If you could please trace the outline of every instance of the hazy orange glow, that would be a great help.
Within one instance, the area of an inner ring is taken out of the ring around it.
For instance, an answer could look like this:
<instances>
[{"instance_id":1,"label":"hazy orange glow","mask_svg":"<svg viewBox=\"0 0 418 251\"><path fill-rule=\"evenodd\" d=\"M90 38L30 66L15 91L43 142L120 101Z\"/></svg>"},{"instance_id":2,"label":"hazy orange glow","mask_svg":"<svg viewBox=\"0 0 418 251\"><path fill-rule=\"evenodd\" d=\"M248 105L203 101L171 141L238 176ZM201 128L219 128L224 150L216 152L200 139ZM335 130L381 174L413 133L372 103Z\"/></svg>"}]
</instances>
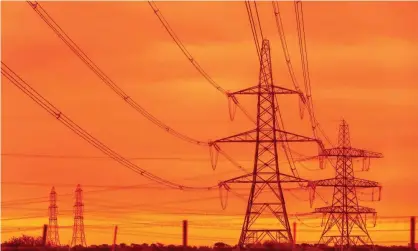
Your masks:
<instances>
[{"instance_id":1,"label":"hazy orange glow","mask_svg":"<svg viewBox=\"0 0 418 251\"><path fill-rule=\"evenodd\" d=\"M418 19L416 2L337 2L308 3L304 4L305 25L313 93L316 115L327 135L335 142L340 119L345 118L350 126L353 146L384 153L385 158L373 161L369 172L359 173L360 177L378 181L383 184L383 201L376 203L361 202L367 206L375 207L380 215L418 215L418 204L416 197L418 171L417 164L418 120L418 70ZM33 203L16 203L2 207L2 220L2 227L39 226L47 222L47 197L52 186L56 188L60 213L58 223L65 227L60 231L61 244L68 244L71 236L73 192L79 183L84 189L86 235L88 244L111 243L115 223L120 227L118 242L130 243L157 242L181 244L181 219L190 220L190 245L211 244L219 240L234 244L238 239L246 202L230 194L227 210L222 211L217 190L205 192L186 192L158 189L147 180L109 159L57 158L35 158L2 155L2 202L42 197ZM151 113L176 129L198 139L205 140L221 138L254 127L238 110L235 121L230 123L226 99L202 78L173 42L146 2L72 2L42 2L43 6L75 42L127 93ZM25 2L2 2L2 60L31 85L83 128L122 155L131 158L160 158L132 160L141 167L159 176L188 185L213 185L222 180L242 173L221 157L216 172L211 169L208 149L186 143L166 133L141 116L118 97L93 74L56 36ZM234 90L255 85L258 78L258 63L244 4L240 2L201 2L179 3L157 2L159 7L174 30L201 66L225 89ZM2 76L2 153L40 154L82 156L104 156L49 115ZM264 33L271 41L276 85L292 88L285 64L270 2L262 2L260 6ZM286 35L297 75L302 82L293 7L292 3L281 3ZM282 108L288 130L311 136L308 117L301 122L298 117L298 101L287 98ZM310 212L307 194L297 191L296 197L286 194L289 213ZM246 168L252 169L252 147L237 148L229 145L226 150ZM299 223L297 241L317 241L320 233L305 225ZM373 239L409 241L407 232L371 232ZM300 175L316 179L330 177L334 174L331 169L313 172L299 166ZM147 184L145 188L95 192L110 186L121 186ZM407 223L378 225L378 229L407 229ZM242 103L251 111L255 111L255 101L242 99ZM133 220L152 222L152 226L131 224ZM2 240L21 232L2 232ZM42 216L35 219L11 220L27 216ZM305 220L306 225L318 225L318 221ZM316 168L318 163L305 163L307 168ZM330 201L330 191L323 190L324 197ZM39 183L35 185L12 184L13 182ZM204 215L204 213L225 214L230 216ZM318 199L314 205L322 206L323 202ZM284 164L283 171L290 172Z\"/></svg>"}]
</instances>

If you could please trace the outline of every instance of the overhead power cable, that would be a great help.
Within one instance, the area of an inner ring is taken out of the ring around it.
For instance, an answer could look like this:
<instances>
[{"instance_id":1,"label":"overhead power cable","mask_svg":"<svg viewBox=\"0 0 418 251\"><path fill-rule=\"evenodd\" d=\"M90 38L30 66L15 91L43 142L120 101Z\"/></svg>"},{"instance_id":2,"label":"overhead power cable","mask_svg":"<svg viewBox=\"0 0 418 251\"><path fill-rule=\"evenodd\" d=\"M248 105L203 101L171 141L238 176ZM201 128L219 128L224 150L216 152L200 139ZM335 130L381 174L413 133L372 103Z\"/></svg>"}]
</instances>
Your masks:
<instances>
[{"instance_id":1,"label":"overhead power cable","mask_svg":"<svg viewBox=\"0 0 418 251\"><path fill-rule=\"evenodd\" d=\"M45 158L66 159L106 159L106 160L110 159L109 157L105 156L96 156L74 155L69 155L47 154L25 153L1 153L1 156L3 156L21 158ZM130 157L129 160L167 160L174 161L172 160L187 161L207 161L207 159L197 159L199 158L191 159L186 159L178 157Z\"/></svg>"},{"instance_id":2,"label":"overhead power cable","mask_svg":"<svg viewBox=\"0 0 418 251\"><path fill-rule=\"evenodd\" d=\"M309 69L307 63L306 41L305 37L302 4L298 5L297 1L295 1L295 8L298 34L299 44L302 63L302 68L304 79L304 84L307 98L300 104L307 108L309 116L311 127L313 134L316 139L320 139L319 132L329 144L333 147L333 144L329 139L316 119L314 112L309 74ZM295 89L296 90L301 92L294 70L289 51L285 34L278 1L272 1L273 9L275 17L276 24L279 35L284 56L290 77ZM328 162L332 165L331 160L326 158ZM322 167L318 168L322 170Z\"/></svg>"},{"instance_id":3,"label":"overhead power cable","mask_svg":"<svg viewBox=\"0 0 418 251\"><path fill-rule=\"evenodd\" d=\"M75 123L52 104L42 96L15 73L3 62L1 62L1 73L22 91L40 106L62 123L83 139L93 146L124 166L148 179L165 186L176 189L205 189L205 190L214 188L219 186L203 187L184 186L159 177L150 173L134 164L111 149L101 142Z\"/></svg>"},{"instance_id":4,"label":"overhead power cable","mask_svg":"<svg viewBox=\"0 0 418 251\"><path fill-rule=\"evenodd\" d=\"M332 146L334 146L323 130L321 126L317 120L314 112L314 108L312 95L308 59L304 21L302 1L298 0L294 0L294 5L296 20L300 53L302 68L304 84L305 88L306 100L305 104L307 108L308 112L310 116L310 120L313 132L315 138L319 139L317 130L321 133L327 142ZM279 27L280 23L281 23L280 16L279 10L277 2L273 2L273 6L275 10L276 22L279 30L282 29L282 35L284 39L281 39L282 43L285 42L284 34L283 30L283 26ZM291 63L287 63L289 72L293 71L291 68ZM285 61L290 62L290 57L287 57ZM287 51L287 44L282 48ZM285 56L290 54L285 52ZM292 81L294 80L292 77Z\"/></svg>"},{"instance_id":5,"label":"overhead power cable","mask_svg":"<svg viewBox=\"0 0 418 251\"><path fill-rule=\"evenodd\" d=\"M54 32L71 50L78 57L107 85L121 98L138 112L150 121L167 132L187 142L203 146L210 146L210 142L198 140L190 137L172 128L154 116L142 107L127 94L100 69L84 52L65 32L53 19L37 1L26 1L41 18ZM227 156L225 152L219 149L219 153L226 157L234 165L240 169L246 171L228 156ZM234 97L232 100L237 102Z\"/></svg>"},{"instance_id":6,"label":"overhead power cable","mask_svg":"<svg viewBox=\"0 0 418 251\"><path fill-rule=\"evenodd\" d=\"M295 90L301 92L301 90L298 84L290 57L290 54L288 49L287 42L284 31L283 24L281 17L279 5L277 1L272 1L274 13L275 14L276 26L277 26L280 39L285 59L291 80L294 86Z\"/></svg>"},{"instance_id":7,"label":"overhead power cable","mask_svg":"<svg viewBox=\"0 0 418 251\"><path fill-rule=\"evenodd\" d=\"M310 118L311 127L315 138L319 139L319 132L331 146L333 145L323 130L321 126L315 117L312 97L310 81L309 74L309 70L307 60L306 40L305 36L303 14L302 4L295 0L295 9L300 52L302 64L302 68L304 79L304 83L307 100L302 104L307 108ZM288 47L281 15L278 1L272 1L276 24L278 31L281 43L284 56L291 80L294 86L296 91L301 91L300 87L296 78Z\"/></svg>"},{"instance_id":8,"label":"overhead power cable","mask_svg":"<svg viewBox=\"0 0 418 251\"><path fill-rule=\"evenodd\" d=\"M248 19L249 19L250 26L252 33L254 42L257 52L257 57L260 61L260 42L258 36L257 30L257 26L255 22L255 20L253 16L251 4L250 4L249 0L247 0L244 2L246 7ZM259 32L262 33L261 28L261 24L258 25L259 29ZM256 8L256 5L255 6Z\"/></svg>"},{"instance_id":9,"label":"overhead power cable","mask_svg":"<svg viewBox=\"0 0 418 251\"><path fill-rule=\"evenodd\" d=\"M150 188L146 186L155 184L155 182L149 183L134 185L120 186L109 186L87 185L82 187L102 187L105 189L91 190L83 191L84 194L98 193L114 191L119 190L123 190L143 188ZM27 198L17 199L6 201L3 200L1 203L2 207L7 207L11 205L27 204L36 203L49 202L49 196L43 196L41 197ZM57 183L51 184L39 183L13 182L9 182L5 181L7 182L2 182L2 184L19 184L23 185L54 186L70 186L70 184L61 184ZM70 196L74 196L74 193L67 193L63 194L60 194L60 197Z\"/></svg>"},{"instance_id":10,"label":"overhead power cable","mask_svg":"<svg viewBox=\"0 0 418 251\"><path fill-rule=\"evenodd\" d=\"M153 11L158 18L165 29L185 56L189 61L204 78L214 87L220 92L228 97L228 92L213 80L199 64L187 49L171 27L154 1L150 0L148 2ZM241 110L251 121L255 123L255 120L251 116L239 102L236 98L230 99L234 102L237 107L241 109Z\"/></svg>"},{"instance_id":11,"label":"overhead power cable","mask_svg":"<svg viewBox=\"0 0 418 251\"><path fill-rule=\"evenodd\" d=\"M64 31L52 18L40 4L36 1L27 1L28 3L33 9L41 18L55 33L72 51L75 54L107 85L121 98L138 112L150 121L167 132L185 141L199 145L203 145L205 146L209 145L207 142L194 139L172 128L154 116L141 106L128 95L99 68L84 52Z\"/></svg>"}]
</instances>

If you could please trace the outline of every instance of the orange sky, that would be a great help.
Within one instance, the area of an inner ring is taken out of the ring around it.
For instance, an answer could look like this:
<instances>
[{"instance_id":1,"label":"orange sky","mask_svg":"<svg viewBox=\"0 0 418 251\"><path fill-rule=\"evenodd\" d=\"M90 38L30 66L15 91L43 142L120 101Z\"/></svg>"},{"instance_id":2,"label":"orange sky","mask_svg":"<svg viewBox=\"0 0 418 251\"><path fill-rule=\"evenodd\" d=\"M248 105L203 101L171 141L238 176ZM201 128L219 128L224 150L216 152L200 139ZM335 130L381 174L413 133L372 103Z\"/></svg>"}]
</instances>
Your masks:
<instances>
[{"instance_id":1,"label":"orange sky","mask_svg":"<svg viewBox=\"0 0 418 251\"><path fill-rule=\"evenodd\" d=\"M382 152L386 158L373 161L369 173L360 173L359 177L380 181L384 185L382 202L364 204L375 207L380 215L418 215L418 202L411 198L411 193L418 185L414 178L418 176L416 148L418 137L417 71L418 59L418 18L415 12L418 3L310 2L304 4L305 25L312 86L316 115L327 135L336 142L339 120L345 118L350 126L353 146ZM253 127L238 110L235 122L230 122L226 99L202 78L172 41L147 3L134 2L116 3L79 2L67 3L44 2L43 6L54 19L103 71L136 101L157 117L178 130L201 140L218 139ZM2 60L25 80L78 124L107 145L126 157L181 158L177 160L133 160L141 167L159 176L190 185L210 185L242 173L221 157L216 172L211 169L208 149L186 143L164 132L141 116L118 97L93 74L59 39L25 2L2 2ZM160 242L181 244L181 219L190 219L190 244L211 244L220 239L233 244L238 238L246 202L230 195L227 211L221 209L217 192L185 192L151 189L148 184L146 188L93 193L85 192L86 225L103 225L101 229L86 227L87 244L111 242L113 224L120 224L119 242ZM258 77L258 64L244 4L236 2L212 2L174 3L158 2L158 6L174 30L201 66L225 89L235 90L255 85ZM151 183L109 159L55 158L37 158L2 156L2 183L2 202L47 196L54 184L59 198L58 206L62 212L58 224L68 226L72 224L72 196L63 195L72 193L79 182L86 191L104 189L97 186L147 184ZM2 153L14 153L83 156L104 156L100 152L75 135L34 103L12 84L2 77ZM271 41L274 77L277 85L292 87L285 64L270 2L259 3L264 33ZM281 3L283 18L291 56L301 83L301 75L294 12L291 3ZM33 203L17 203L2 207L2 219L46 215L47 202L42 197ZM301 122L298 118L298 101L288 98L282 109L288 130L310 136L308 117ZM252 147L224 147L247 168L251 168ZM2 221L2 227L39 226L46 222L45 218ZM307 203L286 194L290 213L311 211ZM389 238L384 232L371 232L375 240L408 240L408 232L391 233ZM299 170L302 176L318 179L332 176L332 170L312 172L300 166ZM302 232L313 229L299 223L298 240L317 240L320 233ZM152 221L155 226L124 224L134 218L140 221ZM61 231L61 243L68 244L71 232L65 228ZM255 102L243 99L242 103L251 111L255 111ZM234 217L204 216L201 212L234 215ZM15 185L9 182L35 182L36 186ZM178 215L181 209L194 213L190 215ZM6 239L17 233L2 233L2 238ZM406 222L389 227L407 228ZM297 196L307 199L308 195L300 192ZM308 163L308 168L316 168L316 163ZM232 225L233 230L226 229L225 223ZM314 205L323 206L318 199ZM163 238L160 233L171 233Z\"/></svg>"}]
</instances>

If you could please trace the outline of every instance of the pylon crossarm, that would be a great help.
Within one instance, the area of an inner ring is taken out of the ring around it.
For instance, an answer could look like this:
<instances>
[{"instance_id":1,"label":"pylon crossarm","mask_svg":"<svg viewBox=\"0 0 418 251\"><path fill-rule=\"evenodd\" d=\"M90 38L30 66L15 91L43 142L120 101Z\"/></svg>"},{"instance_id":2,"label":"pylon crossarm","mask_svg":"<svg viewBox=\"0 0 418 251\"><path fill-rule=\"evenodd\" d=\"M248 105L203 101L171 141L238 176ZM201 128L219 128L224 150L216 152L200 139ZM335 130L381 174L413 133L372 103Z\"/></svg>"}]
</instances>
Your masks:
<instances>
[{"instance_id":1,"label":"pylon crossarm","mask_svg":"<svg viewBox=\"0 0 418 251\"><path fill-rule=\"evenodd\" d=\"M383 158L383 154L366 150L353 148L346 148L338 147L336 148L324 149L320 155L322 156L329 157L333 156L334 157L343 156L349 158Z\"/></svg>"},{"instance_id":2,"label":"pylon crossarm","mask_svg":"<svg viewBox=\"0 0 418 251\"><path fill-rule=\"evenodd\" d=\"M366 207L362 206L357 206L359 207L355 210L358 210L359 213L372 214L376 214L376 210L373 208Z\"/></svg>"},{"instance_id":3,"label":"pylon crossarm","mask_svg":"<svg viewBox=\"0 0 418 251\"><path fill-rule=\"evenodd\" d=\"M211 142L211 144L222 143L236 143L240 142L241 143L243 142L252 143L256 142L256 129L252 130L241 133L227 137Z\"/></svg>"},{"instance_id":4,"label":"pylon crossarm","mask_svg":"<svg viewBox=\"0 0 418 251\"><path fill-rule=\"evenodd\" d=\"M355 207L350 206L346 207L338 206L327 206L325 207L315 208L314 212L316 213L331 214L347 213L350 214L357 214L361 213L366 214L374 214L376 213L375 209L361 206Z\"/></svg>"},{"instance_id":5,"label":"pylon crossarm","mask_svg":"<svg viewBox=\"0 0 418 251\"><path fill-rule=\"evenodd\" d=\"M256 180L253 180L253 175L254 174L250 173L227 180L223 181L222 181L218 184L221 186L227 187L226 185L229 183L246 183L253 184L251 183L270 184L277 184L278 180L274 177L277 177L277 173L273 172L258 172ZM279 173L280 181L282 183L307 183L307 188L311 181L301 178L286 174Z\"/></svg>"},{"instance_id":6,"label":"pylon crossarm","mask_svg":"<svg viewBox=\"0 0 418 251\"><path fill-rule=\"evenodd\" d=\"M316 139L281 130L275 129L279 137L275 139L273 138L266 137L257 141L257 129L252 130L220 139L211 142L210 145L214 145L217 143L253 143L260 142L258 143L291 142L317 142L322 148L322 142ZM266 131L266 133L271 131L267 130L260 130L260 132Z\"/></svg>"},{"instance_id":7,"label":"pylon crossarm","mask_svg":"<svg viewBox=\"0 0 418 251\"><path fill-rule=\"evenodd\" d=\"M329 187L333 186L332 187L336 185L336 181L335 178L330 178L332 179L327 179L312 181L313 188L314 187Z\"/></svg>"},{"instance_id":8,"label":"pylon crossarm","mask_svg":"<svg viewBox=\"0 0 418 251\"><path fill-rule=\"evenodd\" d=\"M302 93L298 91L293 90L277 86L273 86L273 88L270 87L272 86L264 87L266 86L261 87L260 89L258 85L254 86L234 92L230 93L228 93L228 96L241 95L269 95L294 94L299 95L304 101L304 97Z\"/></svg>"},{"instance_id":9,"label":"pylon crossarm","mask_svg":"<svg viewBox=\"0 0 418 251\"><path fill-rule=\"evenodd\" d=\"M252 178L253 174L252 173L248 173L250 174L247 174L230 179L223 181L222 181L218 184L223 186L228 187L227 184L230 183L252 183Z\"/></svg>"},{"instance_id":10,"label":"pylon crossarm","mask_svg":"<svg viewBox=\"0 0 418 251\"><path fill-rule=\"evenodd\" d=\"M333 207L331 206L327 206L325 207L315 208L314 211L314 213L321 213L326 214L333 210Z\"/></svg>"},{"instance_id":11,"label":"pylon crossarm","mask_svg":"<svg viewBox=\"0 0 418 251\"><path fill-rule=\"evenodd\" d=\"M276 132L279 134L280 140L277 141L280 142L317 142L318 144L318 141L319 140L308 137L285 131L277 129L276 128Z\"/></svg>"},{"instance_id":12,"label":"pylon crossarm","mask_svg":"<svg viewBox=\"0 0 418 251\"><path fill-rule=\"evenodd\" d=\"M264 179L259 175L256 176L259 178L254 181L252 179L252 174L247 174L242 176L241 176L224 181L220 182L220 184L235 183L244 183L253 184L251 183L260 184L277 184L277 179L273 179L267 180ZM292 181L295 182L299 182L297 181Z\"/></svg>"},{"instance_id":13,"label":"pylon crossarm","mask_svg":"<svg viewBox=\"0 0 418 251\"><path fill-rule=\"evenodd\" d=\"M297 182L302 183L307 183L307 187L306 185L307 188L309 183L310 184L311 181L301 178L286 174L280 173L279 174L280 178L280 182L283 183L293 183Z\"/></svg>"},{"instance_id":14,"label":"pylon crossarm","mask_svg":"<svg viewBox=\"0 0 418 251\"><path fill-rule=\"evenodd\" d=\"M370 188L381 187L381 185L377 182L363 179L355 178L353 184L354 182L354 186L358 188Z\"/></svg>"},{"instance_id":15,"label":"pylon crossarm","mask_svg":"<svg viewBox=\"0 0 418 251\"><path fill-rule=\"evenodd\" d=\"M315 187L338 187L353 186L357 188L371 188L380 187L380 185L378 182L366 180L364 179L355 178L352 180L347 180L346 184L339 182L334 178L330 178L332 179L327 179L312 181L312 185Z\"/></svg>"}]
</instances>

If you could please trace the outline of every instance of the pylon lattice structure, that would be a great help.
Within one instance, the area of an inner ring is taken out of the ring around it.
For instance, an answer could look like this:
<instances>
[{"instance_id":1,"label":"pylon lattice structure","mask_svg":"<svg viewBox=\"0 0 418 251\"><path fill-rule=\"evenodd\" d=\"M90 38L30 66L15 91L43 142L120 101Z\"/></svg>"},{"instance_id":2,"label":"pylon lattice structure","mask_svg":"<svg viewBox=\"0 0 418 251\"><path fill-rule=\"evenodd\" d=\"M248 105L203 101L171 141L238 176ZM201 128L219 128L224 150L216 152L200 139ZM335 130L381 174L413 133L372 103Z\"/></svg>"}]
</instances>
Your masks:
<instances>
[{"instance_id":1,"label":"pylon lattice structure","mask_svg":"<svg viewBox=\"0 0 418 251\"><path fill-rule=\"evenodd\" d=\"M274 242L289 243L293 242L292 235L285 204L285 199L282 190L282 183L286 182L299 183L308 181L295 176L283 174L279 172L277 144L281 142L319 142L311 138L280 130L276 114L278 107L276 95L295 94L302 98L304 97L302 93L273 85L273 80L269 40L263 39L260 60L260 66L259 81L258 85L229 94L233 99L237 95L256 95L258 99L256 129L245 132L211 142L211 147L219 148L216 144L223 143L255 143L255 154L253 171L251 173L221 182L220 185L228 189L228 183L246 183L251 184L251 188L245 217L239 242L240 247L248 246L259 243L264 240L269 239ZM262 217L267 215L269 217L274 216L277 220L277 225L266 227L261 225Z\"/></svg>"},{"instance_id":2,"label":"pylon lattice structure","mask_svg":"<svg viewBox=\"0 0 418 251\"><path fill-rule=\"evenodd\" d=\"M50 194L50 204L48 209L49 213L49 221L47 233L47 239L46 241L48 246L60 246L59 235L59 230L57 221L58 209L56 202L57 198L57 195L54 187L52 187Z\"/></svg>"},{"instance_id":3,"label":"pylon lattice structure","mask_svg":"<svg viewBox=\"0 0 418 251\"><path fill-rule=\"evenodd\" d=\"M77 185L75 192L74 216L73 234L72 237L71 246L78 246L80 245L84 247L87 246L85 237L84 226L84 222L83 211L84 205L82 201L82 190L80 185Z\"/></svg>"},{"instance_id":4,"label":"pylon lattice structure","mask_svg":"<svg viewBox=\"0 0 418 251\"><path fill-rule=\"evenodd\" d=\"M335 170L335 178L330 179L318 180L313 182L315 187L334 187L332 205L315 209L315 212L324 214L323 221L324 228L318 243L327 245L332 244L337 248L338 246L342 250L347 249L352 246L361 245L374 245L367 230L366 225L367 215L371 215L375 218L377 213L373 208L365 207L359 205L356 191L357 188L379 188L379 201L380 197L381 187L378 182L355 178L353 164L353 159L358 158L362 158L364 167L370 163L370 158L383 158L382 154L351 147L349 129L348 124L343 120L339 128L338 147L329 149L324 149L320 156L321 163L325 158L336 157ZM338 233L331 234L333 231Z\"/></svg>"}]
</instances>

